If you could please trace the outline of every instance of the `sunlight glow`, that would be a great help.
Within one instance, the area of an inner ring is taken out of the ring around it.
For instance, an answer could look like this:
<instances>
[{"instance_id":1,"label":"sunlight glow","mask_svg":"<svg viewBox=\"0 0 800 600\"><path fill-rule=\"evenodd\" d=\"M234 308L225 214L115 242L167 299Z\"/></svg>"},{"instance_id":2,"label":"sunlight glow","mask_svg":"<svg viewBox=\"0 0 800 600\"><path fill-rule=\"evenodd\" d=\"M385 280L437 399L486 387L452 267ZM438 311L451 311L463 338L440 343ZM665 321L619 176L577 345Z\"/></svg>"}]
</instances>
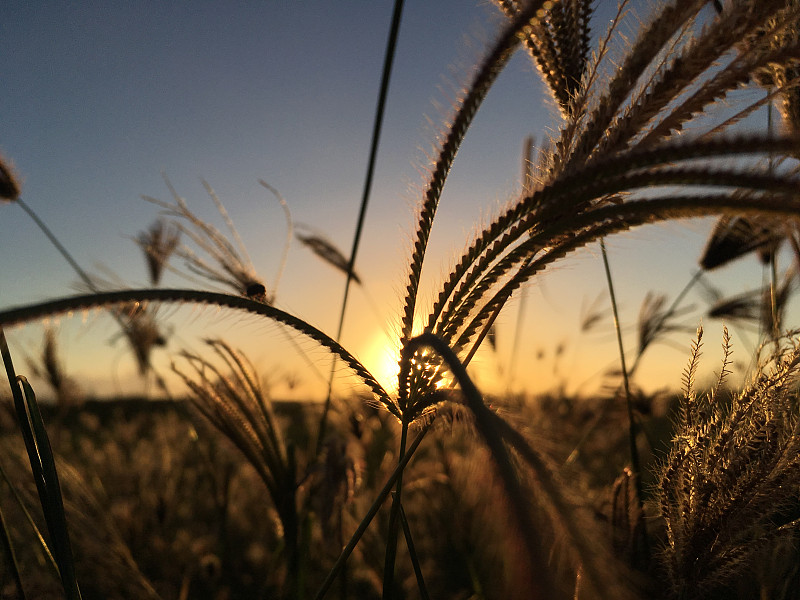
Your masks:
<instances>
[{"instance_id":1,"label":"sunlight glow","mask_svg":"<svg viewBox=\"0 0 800 600\"><path fill-rule=\"evenodd\" d=\"M393 346L387 343L385 335L381 334L375 336L370 345L366 357L365 363L375 377L389 394L397 392L398 386L399 365L400 353L399 348Z\"/></svg>"}]
</instances>

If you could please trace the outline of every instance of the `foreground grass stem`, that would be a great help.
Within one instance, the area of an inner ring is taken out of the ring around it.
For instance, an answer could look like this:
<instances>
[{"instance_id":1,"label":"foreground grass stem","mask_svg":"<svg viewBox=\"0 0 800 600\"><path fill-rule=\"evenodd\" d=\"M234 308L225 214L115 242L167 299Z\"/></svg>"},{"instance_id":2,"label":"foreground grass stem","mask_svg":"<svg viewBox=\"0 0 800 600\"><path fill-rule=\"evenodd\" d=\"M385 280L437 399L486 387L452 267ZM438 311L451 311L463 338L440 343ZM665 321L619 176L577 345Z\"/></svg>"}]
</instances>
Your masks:
<instances>
[{"instance_id":1,"label":"foreground grass stem","mask_svg":"<svg viewBox=\"0 0 800 600\"><path fill-rule=\"evenodd\" d=\"M407 546L410 556L417 581L418 587L422 600L429 600L429 596L415 547L409 523L404 510L402 503L399 503L399 516L404 533Z\"/></svg>"},{"instance_id":2,"label":"foreground grass stem","mask_svg":"<svg viewBox=\"0 0 800 600\"><path fill-rule=\"evenodd\" d=\"M345 565L347 560L377 513L390 493L430 428L430 424L422 428L410 445L397 466L386 482L384 486L377 495L371 506L351 537L349 542L342 551L316 595L314 600L322 600L332 584Z\"/></svg>"},{"instance_id":3,"label":"foreground grass stem","mask_svg":"<svg viewBox=\"0 0 800 600\"><path fill-rule=\"evenodd\" d=\"M383 581L383 600L391 600L394 583L394 573L397 548L397 542L399 522L399 514L401 507L401 497L403 476L401 472L398 476L390 513L388 530L384 572ZM400 445L399 452L401 459L405 456L408 431L408 422L404 419L402 424Z\"/></svg>"},{"instance_id":4,"label":"foreground grass stem","mask_svg":"<svg viewBox=\"0 0 800 600\"><path fill-rule=\"evenodd\" d=\"M642 508L643 501L641 479L641 468L636 440L636 425L627 367L626 362L617 302L604 239L600 238L600 245L613 314L614 324L620 359L620 364L628 418L630 459L635 480L639 507Z\"/></svg>"},{"instance_id":5,"label":"foreground grass stem","mask_svg":"<svg viewBox=\"0 0 800 600\"><path fill-rule=\"evenodd\" d=\"M3 328L0 326L0 350L11 388L20 429L25 443L44 516L53 546L53 550L64 591L68 600L81 600L81 595L75 573L75 566L56 466L49 439L45 430L33 390L24 377L16 376L10 352Z\"/></svg>"},{"instance_id":6,"label":"foreground grass stem","mask_svg":"<svg viewBox=\"0 0 800 600\"><path fill-rule=\"evenodd\" d=\"M391 74L401 19L404 0L395 0L393 13L387 45L370 147L368 163L354 238L347 269L345 287L335 340L341 340L351 284L353 280L354 269L369 201L377 156ZM337 360L333 359L328 385L328 389L318 430L316 451L318 455L324 440L331 401L332 391L332 384Z\"/></svg>"}]
</instances>

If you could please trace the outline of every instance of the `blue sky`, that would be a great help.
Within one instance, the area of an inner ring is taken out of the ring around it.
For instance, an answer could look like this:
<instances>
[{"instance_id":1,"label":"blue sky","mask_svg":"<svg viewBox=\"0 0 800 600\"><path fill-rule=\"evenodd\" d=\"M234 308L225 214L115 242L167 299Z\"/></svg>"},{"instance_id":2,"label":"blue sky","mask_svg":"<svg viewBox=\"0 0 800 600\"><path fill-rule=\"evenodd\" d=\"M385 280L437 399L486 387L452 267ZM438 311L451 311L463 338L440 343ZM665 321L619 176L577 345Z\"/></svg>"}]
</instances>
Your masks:
<instances>
[{"instance_id":1,"label":"blue sky","mask_svg":"<svg viewBox=\"0 0 800 600\"><path fill-rule=\"evenodd\" d=\"M199 179L207 180L226 205L260 273L269 281L276 272L285 234L283 212L256 180L264 178L287 198L295 222L307 224L348 252L356 222L392 2L324 2L38 3L6 2L0 28L0 80L0 148L24 177L24 197L89 272L103 264L130 285L146 284L144 262L130 238L149 225L159 211L140 196L169 199L162 171L197 213L222 227ZM343 342L375 370L384 370L379 351L396 322L415 205L430 148L459 86L499 21L495 10L481 1L406 1L372 195L358 266L366 290L355 290ZM475 223L485 222L516 190L523 137L531 133L539 140L558 123L528 59L520 52L501 76L469 133L446 188L431 245L425 299L464 246ZM554 366L574 382L591 377L614 357L609 330L587 341L576 334L580 308L604 290L603 273L595 248L570 259L530 290L528 333L516 366L532 387L550 387L554 365L534 357L562 343L569 349ZM654 227L611 240L609 246L626 313L632 323L647 289L676 293L693 269L708 223ZM0 221L0 306L6 307L72 293L77 277L18 207L3 205ZM108 320L95 314L58 321L68 369L97 394L139 389L132 363ZM305 368L286 354L282 335L273 327L241 316L169 309L174 318L170 350L194 344L196 337L225 333L278 381ZM344 282L341 276L294 243L276 303L333 335ZM35 326L14 330L12 340L21 353L35 354L42 332ZM485 356L478 378L490 386L509 359ZM500 319L501 347L509 349L517 303ZM676 385L686 354L674 353L676 362L667 362ZM612 4L602 1L595 27L602 30ZM745 266L750 281L759 281L757 266ZM170 361L164 352L156 364L165 371ZM177 277L168 277L164 285L186 286Z\"/></svg>"}]
</instances>

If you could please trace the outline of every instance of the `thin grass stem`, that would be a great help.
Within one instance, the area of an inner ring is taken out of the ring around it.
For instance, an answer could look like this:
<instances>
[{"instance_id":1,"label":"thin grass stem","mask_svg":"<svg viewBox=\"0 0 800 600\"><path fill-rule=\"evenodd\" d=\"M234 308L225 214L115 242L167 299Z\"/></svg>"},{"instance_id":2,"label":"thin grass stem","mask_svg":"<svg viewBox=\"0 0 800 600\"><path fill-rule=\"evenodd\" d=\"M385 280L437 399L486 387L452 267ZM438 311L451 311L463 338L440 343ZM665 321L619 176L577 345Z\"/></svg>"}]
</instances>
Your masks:
<instances>
[{"instance_id":1,"label":"thin grass stem","mask_svg":"<svg viewBox=\"0 0 800 600\"><path fill-rule=\"evenodd\" d=\"M410 557L417 581L418 587L422 600L429 600L429 596L422 572L421 568L414 544L410 526L403 507L402 503L399 503L399 516Z\"/></svg>"},{"instance_id":2,"label":"thin grass stem","mask_svg":"<svg viewBox=\"0 0 800 600\"><path fill-rule=\"evenodd\" d=\"M50 241L62 256L79 276L84 283L93 291L97 291L95 284L84 270L78 264L72 256L43 221L38 216L20 197L16 201L30 217Z\"/></svg>"},{"instance_id":3,"label":"thin grass stem","mask_svg":"<svg viewBox=\"0 0 800 600\"><path fill-rule=\"evenodd\" d=\"M386 482L357 528L353 534L318 591L315 600L322 600L335 579L343 568L348 558L375 516L390 493L428 431L432 423L427 423L411 443L395 469Z\"/></svg>"},{"instance_id":4,"label":"thin grass stem","mask_svg":"<svg viewBox=\"0 0 800 600\"><path fill-rule=\"evenodd\" d=\"M404 0L395 0L394 7L386 51L370 147L368 163L354 238L347 269L345 286L336 337L337 342L341 340L351 284L353 279L354 270L371 191L382 127L383 120L401 19ZM319 424L315 456L318 456L324 441L332 396L332 387L337 358L333 357L328 385L328 390Z\"/></svg>"},{"instance_id":5,"label":"thin grass stem","mask_svg":"<svg viewBox=\"0 0 800 600\"><path fill-rule=\"evenodd\" d=\"M606 280L609 291L615 331L618 348L623 385L623 390L625 395L629 429L629 448L630 456L637 494L637 501L641 510L643 507L643 500L641 478L641 468L636 439L636 426L633 409L633 405L630 388L630 384L626 362L617 302L607 253L604 238L600 238L600 246Z\"/></svg>"},{"instance_id":6,"label":"thin grass stem","mask_svg":"<svg viewBox=\"0 0 800 600\"><path fill-rule=\"evenodd\" d=\"M401 497L403 476L402 471L397 479L396 488L393 494L393 500L389 520L383 579L383 600L391 600L394 581L394 575L397 547L397 542L399 522L399 513L401 506ZM405 418L402 423L400 446L398 454L401 458L404 457L407 440L408 430L408 423Z\"/></svg>"}]
</instances>

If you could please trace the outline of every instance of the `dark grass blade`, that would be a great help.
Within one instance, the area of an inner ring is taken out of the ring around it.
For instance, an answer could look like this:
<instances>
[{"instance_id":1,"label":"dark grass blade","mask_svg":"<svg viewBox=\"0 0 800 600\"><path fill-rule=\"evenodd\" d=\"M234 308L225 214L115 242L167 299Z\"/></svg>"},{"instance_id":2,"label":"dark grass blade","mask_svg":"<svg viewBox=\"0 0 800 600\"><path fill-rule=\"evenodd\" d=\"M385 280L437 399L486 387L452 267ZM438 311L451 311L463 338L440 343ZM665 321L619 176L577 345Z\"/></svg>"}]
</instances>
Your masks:
<instances>
[{"instance_id":1,"label":"dark grass blade","mask_svg":"<svg viewBox=\"0 0 800 600\"><path fill-rule=\"evenodd\" d=\"M466 403L475 416L476 427L490 451L498 473L504 485L510 508L521 533L521 540L525 546L531 567L531 598L549 598L554 597L555 584L549 569L547 557L539 542L539 537L531 516L529 499L524 492L517 472L502 438L490 417L493 413L484 403L481 394L467 373L461 361L448 345L439 337L430 333L424 333L408 341L403 350L402 364L408 365L415 352L424 347L430 347L444 359L457 381L464 395ZM401 374L400 389L406 389L408 385L408 369L402 369Z\"/></svg>"},{"instance_id":2,"label":"dark grass blade","mask_svg":"<svg viewBox=\"0 0 800 600\"><path fill-rule=\"evenodd\" d=\"M45 520L52 542L54 557L58 565L60 577L68 600L79 600L81 596L75 573L74 559L72 554L61 492L53 454L33 389L24 377L15 375L12 359L3 330L0 327L0 349L11 388L16 412L30 462Z\"/></svg>"},{"instance_id":3,"label":"dark grass blade","mask_svg":"<svg viewBox=\"0 0 800 600\"><path fill-rule=\"evenodd\" d=\"M370 198L386 103L403 10L404 0L395 0L382 73L380 88L376 109L371 140L369 157L360 206L349 259L345 267L346 280L337 329L336 340L341 340L343 331L351 284L355 279L355 265L367 210ZM319 424L316 451L317 455L323 443L327 426L327 421L331 403L332 385L336 359L334 359L329 378L328 391Z\"/></svg>"},{"instance_id":4,"label":"dark grass blade","mask_svg":"<svg viewBox=\"0 0 800 600\"><path fill-rule=\"evenodd\" d=\"M614 577L599 561L597 550L588 540L573 515L548 467L520 433L489 408L458 357L442 339L432 333L423 333L409 341L403 351L403 360L408 360L422 347L429 347L442 357L456 379L464 395L465 402L474 415L476 428L490 451L498 473L503 481L510 506L518 525L532 565L538 578L532 580L531 597L554 598L555 585L549 567L549 563L538 540L537 532L529 511L530 499L523 493L524 489L505 444L507 443L517 451L522 459L530 465L536 474L538 483L545 495L553 505L563 526L581 559L581 568L587 578L600 593L600 597L615 598L625 597L623 590L615 585L623 580ZM407 383L408 371L401 371L401 390Z\"/></svg>"},{"instance_id":5,"label":"dark grass blade","mask_svg":"<svg viewBox=\"0 0 800 600\"><path fill-rule=\"evenodd\" d=\"M53 556L49 547L26 505L22 499L19 493L11 481L1 463L0 464L0 474L8 486L18 505L35 534L38 542L42 549L44 556L48 563L52 568L55 575L59 576L58 566Z\"/></svg>"},{"instance_id":6,"label":"dark grass blade","mask_svg":"<svg viewBox=\"0 0 800 600\"><path fill-rule=\"evenodd\" d=\"M69 600L81 599L81 596L75 572L75 568L61 492L54 458L47 433L40 413L33 389L24 377L18 375L18 381L24 392L27 414L17 414L21 422L26 415L36 444L35 448L28 448L29 455L33 460L33 451L37 454L41 476L41 483L37 477L37 486L48 529L52 540L56 560L58 564L63 586Z\"/></svg>"}]
</instances>

